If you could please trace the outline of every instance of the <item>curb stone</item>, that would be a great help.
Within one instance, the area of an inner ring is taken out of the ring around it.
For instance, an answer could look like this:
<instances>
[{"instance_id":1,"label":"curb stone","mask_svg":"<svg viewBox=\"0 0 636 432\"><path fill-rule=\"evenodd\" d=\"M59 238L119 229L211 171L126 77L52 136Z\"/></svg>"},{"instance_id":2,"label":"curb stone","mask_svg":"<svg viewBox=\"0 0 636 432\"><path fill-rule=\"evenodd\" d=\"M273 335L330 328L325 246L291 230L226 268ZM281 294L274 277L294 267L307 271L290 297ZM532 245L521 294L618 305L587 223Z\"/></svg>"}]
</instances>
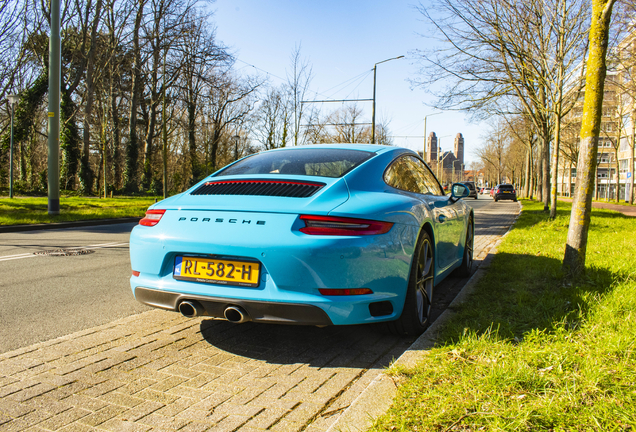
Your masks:
<instances>
[{"instance_id":1,"label":"curb stone","mask_svg":"<svg viewBox=\"0 0 636 432\"><path fill-rule=\"evenodd\" d=\"M376 419L387 412L391 406L397 393L396 383L385 373L380 373L367 387L334 422L326 432L363 432L368 430ZM453 316L455 308L466 301L475 288L477 284L486 272L500 245L503 240L513 228L522 211L522 206L519 201L519 213L506 231L492 247L485 258L466 284L447 308L431 325L393 364L409 368L414 366L424 358L435 345L437 336L448 320Z\"/></svg>"},{"instance_id":2,"label":"curb stone","mask_svg":"<svg viewBox=\"0 0 636 432\"><path fill-rule=\"evenodd\" d=\"M4 225L0 226L0 233L17 232L40 230L58 229L80 227L117 224L122 223L127 223L138 222L142 219L139 217L127 217L125 218L120 218L85 220L66 222L36 224L14 225Z\"/></svg>"}]
</instances>

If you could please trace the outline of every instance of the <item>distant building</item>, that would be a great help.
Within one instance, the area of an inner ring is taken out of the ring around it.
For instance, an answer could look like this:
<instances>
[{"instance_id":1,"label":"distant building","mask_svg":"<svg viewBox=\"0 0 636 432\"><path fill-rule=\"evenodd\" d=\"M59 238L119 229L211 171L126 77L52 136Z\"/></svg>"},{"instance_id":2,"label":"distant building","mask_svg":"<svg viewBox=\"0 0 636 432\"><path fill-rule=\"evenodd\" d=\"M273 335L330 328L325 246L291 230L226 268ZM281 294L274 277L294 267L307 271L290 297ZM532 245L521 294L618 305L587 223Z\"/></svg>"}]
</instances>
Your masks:
<instances>
[{"instance_id":1,"label":"distant building","mask_svg":"<svg viewBox=\"0 0 636 432\"><path fill-rule=\"evenodd\" d=\"M436 135L434 131L428 135L426 149L426 156L425 160L430 167L435 171L441 183L450 183L465 180L464 175L464 147L465 145L463 136L460 132L455 136L453 148L455 150L445 152L441 149L440 140Z\"/></svg>"},{"instance_id":2,"label":"distant building","mask_svg":"<svg viewBox=\"0 0 636 432\"><path fill-rule=\"evenodd\" d=\"M604 89L601 129L598 144L597 164L595 176L594 199L616 199L616 193L621 200L628 199L634 170L632 163L632 148L630 144L634 139L634 125L636 106L632 98L624 89L636 86L630 82L631 77L620 64L613 68L608 67ZM581 90L577 96L577 101L573 108L565 118L566 129L562 136L561 155L559 159L557 190L560 195L570 196L574 193L577 171L579 136L585 91ZM632 31L619 45L619 53L623 56L636 57L636 31Z\"/></svg>"}]
</instances>

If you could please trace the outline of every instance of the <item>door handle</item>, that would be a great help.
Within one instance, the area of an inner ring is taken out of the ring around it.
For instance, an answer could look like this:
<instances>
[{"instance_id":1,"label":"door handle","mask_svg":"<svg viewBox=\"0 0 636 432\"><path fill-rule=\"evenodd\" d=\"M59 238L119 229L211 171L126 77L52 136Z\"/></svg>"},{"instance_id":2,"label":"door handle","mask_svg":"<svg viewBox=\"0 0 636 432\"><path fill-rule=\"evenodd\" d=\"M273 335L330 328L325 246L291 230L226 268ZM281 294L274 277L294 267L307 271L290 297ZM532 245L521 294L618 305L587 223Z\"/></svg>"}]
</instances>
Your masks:
<instances>
[{"instance_id":1,"label":"door handle","mask_svg":"<svg viewBox=\"0 0 636 432\"><path fill-rule=\"evenodd\" d=\"M438 217L438 221L441 223L444 223L446 220L446 216L442 214L441 213Z\"/></svg>"}]
</instances>

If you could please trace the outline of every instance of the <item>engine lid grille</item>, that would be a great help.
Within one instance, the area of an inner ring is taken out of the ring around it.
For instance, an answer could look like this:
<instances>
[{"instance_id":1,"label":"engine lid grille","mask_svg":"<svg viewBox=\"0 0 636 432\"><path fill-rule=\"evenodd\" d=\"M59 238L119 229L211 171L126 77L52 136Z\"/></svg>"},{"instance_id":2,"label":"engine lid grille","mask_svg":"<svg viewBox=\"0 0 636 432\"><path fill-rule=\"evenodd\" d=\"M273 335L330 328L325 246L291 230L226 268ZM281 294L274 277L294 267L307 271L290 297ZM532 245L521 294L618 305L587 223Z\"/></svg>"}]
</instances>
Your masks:
<instances>
[{"instance_id":1,"label":"engine lid grille","mask_svg":"<svg viewBox=\"0 0 636 432\"><path fill-rule=\"evenodd\" d=\"M249 180L232 180L214 181L206 182L191 193L191 195L241 195L264 196L292 197L303 198L310 197L325 185L324 183L312 182L305 182L289 180L262 180L251 179Z\"/></svg>"}]
</instances>

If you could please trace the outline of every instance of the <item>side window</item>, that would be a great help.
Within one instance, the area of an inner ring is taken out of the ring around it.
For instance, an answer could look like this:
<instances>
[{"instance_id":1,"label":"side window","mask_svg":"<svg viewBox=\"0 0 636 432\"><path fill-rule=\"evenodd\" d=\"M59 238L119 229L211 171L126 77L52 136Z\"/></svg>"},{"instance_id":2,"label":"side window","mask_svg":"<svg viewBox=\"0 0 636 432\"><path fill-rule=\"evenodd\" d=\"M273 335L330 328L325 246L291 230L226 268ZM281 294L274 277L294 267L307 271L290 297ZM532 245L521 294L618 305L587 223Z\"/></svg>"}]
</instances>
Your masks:
<instances>
[{"instance_id":1,"label":"side window","mask_svg":"<svg viewBox=\"0 0 636 432\"><path fill-rule=\"evenodd\" d=\"M422 194L439 195L444 195L437 181L433 175L419 159L411 156L402 156L393 162L385 174L384 179L388 185L399 189Z\"/></svg>"},{"instance_id":2,"label":"side window","mask_svg":"<svg viewBox=\"0 0 636 432\"><path fill-rule=\"evenodd\" d=\"M385 173L384 180L388 185L398 189L419 193L419 189L417 180L413 173L406 157L400 157L392 163L388 170Z\"/></svg>"},{"instance_id":3,"label":"side window","mask_svg":"<svg viewBox=\"0 0 636 432\"><path fill-rule=\"evenodd\" d=\"M425 194L436 195L444 195L440 185L436 178L427 166L425 166L423 162L418 159L414 157L410 157L410 158L415 166L414 168L417 172L420 179L420 185L421 193Z\"/></svg>"}]
</instances>

